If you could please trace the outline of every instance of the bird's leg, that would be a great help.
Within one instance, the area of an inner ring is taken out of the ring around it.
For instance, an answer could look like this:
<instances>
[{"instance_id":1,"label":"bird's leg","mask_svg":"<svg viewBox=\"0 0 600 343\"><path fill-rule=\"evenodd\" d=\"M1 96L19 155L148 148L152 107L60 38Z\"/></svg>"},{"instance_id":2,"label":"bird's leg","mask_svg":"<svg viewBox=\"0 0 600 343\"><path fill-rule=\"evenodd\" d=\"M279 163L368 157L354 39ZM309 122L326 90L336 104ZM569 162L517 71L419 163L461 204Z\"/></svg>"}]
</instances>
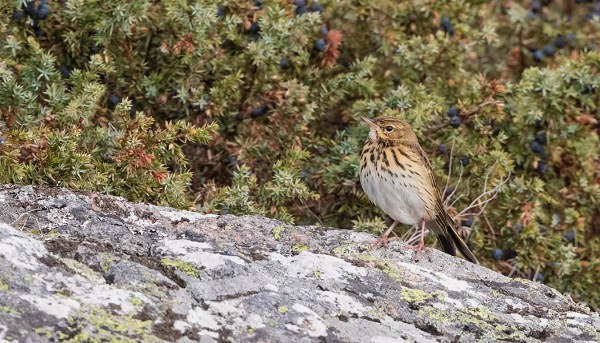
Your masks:
<instances>
[{"instance_id":1,"label":"bird's leg","mask_svg":"<svg viewBox=\"0 0 600 343\"><path fill-rule=\"evenodd\" d=\"M390 239L388 237L398 223L398 221L394 221L386 231L377 239L373 245L373 249L376 249L381 246L385 246L387 247L388 242Z\"/></svg>"},{"instance_id":2,"label":"bird's leg","mask_svg":"<svg viewBox=\"0 0 600 343\"><path fill-rule=\"evenodd\" d=\"M416 246L415 251L414 260L416 260L418 256L421 251L425 251L426 249L424 241L425 233L425 221L423 218L420 222L420 231L421 229L420 236L420 240L418 245Z\"/></svg>"}]
</instances>

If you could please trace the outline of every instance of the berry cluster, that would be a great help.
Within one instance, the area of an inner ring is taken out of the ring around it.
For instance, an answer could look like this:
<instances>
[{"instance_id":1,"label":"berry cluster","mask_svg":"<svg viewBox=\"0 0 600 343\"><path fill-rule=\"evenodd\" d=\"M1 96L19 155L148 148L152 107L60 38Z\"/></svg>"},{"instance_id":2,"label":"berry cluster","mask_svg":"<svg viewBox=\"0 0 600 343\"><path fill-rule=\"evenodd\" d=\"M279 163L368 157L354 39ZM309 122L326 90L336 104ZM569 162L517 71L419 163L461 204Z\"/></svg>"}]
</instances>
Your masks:
<instances>
[{"instance_id":1,"label":"berry cluster","mask_svg":"<svg viewBox=\"0 0 600 343\"><path fill-rule=\"evenodd\" d=\"M461 123L461 119L459 115L460 114L460 110L454 107L452 107L448 109L447 114L449 118L449 124L453 127L457 128L459 127Z\"/></svg>"},{"instance_id":2,"label":"berry cluster","mask_svg":"<svg viewBox=\"0 0 600 343\"><path fill-rule=\"evenodd\" d=\"M24 7L25 11L32 19L37 20L45 20L50 13L50 7L47 0L40 0L38 1L32 0L25 3Z\"/></svg>"},{"instance_id":3,"label":"berry cluster","mask_svg":"<svg viewBox=\"0 0 600 343\"><path fill-rule=\"evenodd\" d=\"M307 0L294 0L294 4L296 7L296 15L300 15L304 14L308 12L316 12L321 13L325 10L321 4L314 2L309 7L306 1Z\"/></svg>"},{"instance_id":4,"label":"berry cluster","mask_svg":"<svg viewBox=\"0 0 600 343\"><path fill-rule=\"evenodd\" d=\"M440 22L440 27L442 30L442 31L451 36L454 35L454 30L453 25L449 17L443 17Z\"/></svg>"},{"instance_id":5,"label":"berry cluster","mask_svg":"<svg viewBox=\"0 0 600 343\"><path fill-rule=\"evenodd\" d=\"M24 19L26 15L34 20L32 27L34 31L36 37L42 37L46 35L42 28L39 25L39 21L47 19L51 11L49 5L48 0L31 0L23 4L22 10L15 10L12 15L12 20L17 21Z\"/></svg>"},{"instance_id":6,"label":"berry cluster","mask_svg":"<svg viewBox=\"0 0 600 343\"><path fill-rule=\"evenodd\" d=\"M534 48L530 49L533 55L534 62L542 62L544 58L549 57L547 58L553 57L557 49L561 49L567 46L567 44L575 39L574 35L569 34L565 37L561 35L555 37L554 42L544 45L542 49Z\"/></svg>"},{"instance_id":7,"label":"berry cluster","mask_svg":"<svg viewBox=\"0 0 600 343\"><path fill-rule=\"evenodd\" d=\"M548 165L546 161L547 155L545 147L547 143L547 137L545 133L540 132L535 135L534 140L530 142L530 148L532 152L536 154L541 158L537 161L537 165L536 170L537 168L538 173L542 175L546 173L548 168Z\"/></svg>"}]
</instances>

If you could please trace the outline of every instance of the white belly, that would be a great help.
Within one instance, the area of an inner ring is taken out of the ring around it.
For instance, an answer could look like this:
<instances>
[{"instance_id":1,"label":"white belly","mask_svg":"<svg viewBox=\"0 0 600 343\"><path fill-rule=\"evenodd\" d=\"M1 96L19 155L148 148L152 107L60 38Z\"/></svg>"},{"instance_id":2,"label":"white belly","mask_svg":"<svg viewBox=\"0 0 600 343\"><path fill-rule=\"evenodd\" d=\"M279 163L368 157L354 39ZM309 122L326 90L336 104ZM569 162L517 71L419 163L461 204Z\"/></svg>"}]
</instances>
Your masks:
<instances>
[{"instance_id":1,"label":"white belly","mask_svg":"<svg viewBox=\"0 0 600 343\"><path fill-rule=\"evenodd\" d=\"M418 223L427 216L426 207L425 203L417 188L406 179L401 176L392 178L390 174L381 171L379 175L373 169L367 176L367 170L362 170L360 177L362 188L372 202L374 203L393 219L405 224L413 225Z\"/></svg>"}]
</instances>

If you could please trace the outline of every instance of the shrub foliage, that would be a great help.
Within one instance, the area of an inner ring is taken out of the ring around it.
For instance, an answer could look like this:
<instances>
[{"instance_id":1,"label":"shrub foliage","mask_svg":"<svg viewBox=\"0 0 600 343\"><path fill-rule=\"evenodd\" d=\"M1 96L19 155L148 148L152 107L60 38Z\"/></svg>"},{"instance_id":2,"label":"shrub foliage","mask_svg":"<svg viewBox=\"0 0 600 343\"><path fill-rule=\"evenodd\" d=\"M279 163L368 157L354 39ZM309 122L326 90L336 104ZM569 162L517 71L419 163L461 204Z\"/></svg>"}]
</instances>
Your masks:
<instances>
[{"instance_id":1,"label":"shrub foliage","mask_svg":"<svg viewBox=\"0 0 600 343\"><path fill-rule=\"evenodd\" d=\"M600 167L598 129L600 12L586 1L534 1L525 5L512 1L311 1L116 0L0 1L0 107L2 138L0 149L0 182L49 184L121 195L130 199L186 208L195 197L198 210L219 213L262 214L297 223L314 223L376 232L385 226L385 217L362 193L358 179L358 159L367 131L359 116L397 116L411 123L446 189L448 207L485 264L507 274L542 281L600 307L598 252L600 248Z\"/></svg>"}]
</instances>

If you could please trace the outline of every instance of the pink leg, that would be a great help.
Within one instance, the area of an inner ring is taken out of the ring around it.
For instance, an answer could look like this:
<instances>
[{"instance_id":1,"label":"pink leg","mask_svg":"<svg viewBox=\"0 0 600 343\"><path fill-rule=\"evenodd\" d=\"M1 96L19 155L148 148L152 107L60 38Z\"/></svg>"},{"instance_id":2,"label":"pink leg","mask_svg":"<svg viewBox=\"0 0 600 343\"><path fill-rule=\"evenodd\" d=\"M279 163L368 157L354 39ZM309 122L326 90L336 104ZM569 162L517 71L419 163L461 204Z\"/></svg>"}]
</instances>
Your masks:
<instances>
[{"instance_id":1,"label":"pink leg","mask_svg":"<svg viewBox=\"0 0 600 343\"><path fill-rule=\"evenodd\" d=\"M390 239L388 237L398 223L398 221L394 221L386 231L377 239L373 245L373 249L377 249L378 247L383 246L387 247L388 243Z\"/></svg>"},{"instance_id":2,"label":"pink leg","mask_svg":"<svg viewBox=\"0 0 600 343\"><path fill-rule=\"evenodd\" d=\"M421 229L420 236L420 241L415 250L415 254L413 259L415 260L419 257L418 256L421 251L426 251L427 249L425 246L424 240L425 234L425 221L423 218L420 223L420 231Z\"/></svg>"}]
</instances>

